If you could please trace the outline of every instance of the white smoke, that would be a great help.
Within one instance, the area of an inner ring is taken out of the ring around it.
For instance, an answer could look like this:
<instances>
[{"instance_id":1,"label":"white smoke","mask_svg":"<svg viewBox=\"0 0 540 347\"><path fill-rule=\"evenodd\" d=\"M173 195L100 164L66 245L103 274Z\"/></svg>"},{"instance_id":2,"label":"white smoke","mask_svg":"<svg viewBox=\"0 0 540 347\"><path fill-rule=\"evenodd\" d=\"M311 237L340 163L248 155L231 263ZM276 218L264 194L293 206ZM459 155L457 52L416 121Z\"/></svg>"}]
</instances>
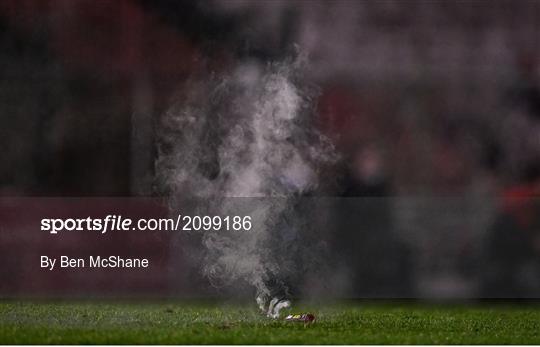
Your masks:
<instances>
[{"instance_id":1,"label":"white smoke","mask_svg":"<svg viewBox=\"0 0 540 347\"><path fill-rule=\"evenodd\" d=\"M159 175L173 198L178 196L199 198L206 201L206 213L217 215L251 215L254 228L249 232L205 232L201 239L206 249L202 271L215 286L245 282L253 286L259 294L270 296L275 288L269 288L269 280L287 292L285 277L296 276L302 267L297 261L300 256L306 262L306 253L299 244L302 222L294 208L298 197L320 191L322 170L335 162L336 156L331 142L315 128L313 96L310 90L305 88L300 75L300 60L296 60L262 67L258 63L248 62L242 64L229 76L188 82L178 102L165 114L157 166Z\"/></svg>"}]
</instances>

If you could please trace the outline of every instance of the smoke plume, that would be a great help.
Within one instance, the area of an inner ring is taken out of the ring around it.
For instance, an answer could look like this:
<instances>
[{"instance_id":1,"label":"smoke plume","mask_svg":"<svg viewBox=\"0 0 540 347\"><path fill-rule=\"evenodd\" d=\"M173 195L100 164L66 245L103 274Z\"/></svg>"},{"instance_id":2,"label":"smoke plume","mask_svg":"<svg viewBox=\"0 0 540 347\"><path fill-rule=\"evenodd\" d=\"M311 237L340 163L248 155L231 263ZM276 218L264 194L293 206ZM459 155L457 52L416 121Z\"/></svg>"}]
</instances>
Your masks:
<instances>
[{"instance_id":1,"label":"smoke plume","mask_svg":"<svg viewBox=\"0 0 540 347\"><path fill-rule=\"evenodd\" d=\"M323 171L337 161L333 145L315 126L313 92L302 80L300 58L294 60L262 66L254 62L241 63L229 76L212 76L187 83L178 100L164 116L157 166L159 177L171 197L192 197L204 202L205 213L215 215L251 215L254 227L248 232L206 232L201 236L205 250L203 273L214 286L242 283L247 283L255 288L258 294L267 296L288 295L290 279L296 277L314 263L309 260L314 251L304 236L309 233L298 207L300 197L315 194L324 187Z\"/></svg>"}]
</instances>

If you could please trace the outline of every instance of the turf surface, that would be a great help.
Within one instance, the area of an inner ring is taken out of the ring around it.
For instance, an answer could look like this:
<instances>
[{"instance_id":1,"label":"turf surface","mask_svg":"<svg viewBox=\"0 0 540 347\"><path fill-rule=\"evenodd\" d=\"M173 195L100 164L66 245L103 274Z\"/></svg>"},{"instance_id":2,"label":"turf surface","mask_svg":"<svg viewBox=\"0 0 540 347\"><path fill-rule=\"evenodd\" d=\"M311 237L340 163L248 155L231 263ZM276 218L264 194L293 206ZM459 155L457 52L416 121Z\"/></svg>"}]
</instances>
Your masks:
<instances>
[{"instance_id":1,"label":"turf surface","mask_svg":"<svg viewBox=\"0 0 540 347\"><path fill-rule=\"evenodd\" d=\"M270 320L260 316L251 305L227 305L212 303L187 303L183 302L155 303L68 303L0 301L0 344L266 344L540 344L540 306L534 305L503 306L499 304L488 306L432 306L408 304L381 304L345 303L330 305L310 305L297 307L293 312L314 312L318 320L311 325Z\"/></svg>"}]
</instances>

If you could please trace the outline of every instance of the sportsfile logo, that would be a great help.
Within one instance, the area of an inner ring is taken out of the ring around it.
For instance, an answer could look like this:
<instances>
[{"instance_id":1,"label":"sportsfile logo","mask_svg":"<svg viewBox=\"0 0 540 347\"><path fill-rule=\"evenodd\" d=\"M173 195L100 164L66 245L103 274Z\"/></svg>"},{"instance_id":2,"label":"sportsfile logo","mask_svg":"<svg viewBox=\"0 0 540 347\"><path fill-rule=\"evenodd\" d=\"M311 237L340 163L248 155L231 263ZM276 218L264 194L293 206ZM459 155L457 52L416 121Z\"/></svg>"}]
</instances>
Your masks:
<instances>
[{"instance_id":1,"label":"sportsfile logo","mask_svg":"<svg viewBox=\"0 0 540 347\"><path fill-rule=\"evenodd\" d=\"M148 231L248 231L252 230L252 221L251 216L189 216L180 214L175 218L143 218L135 220L118 215L108 215L104 218L69 218L65 219L57 218L47 218L41 219L41 230L53 234L66 231L95 231L104 234L110 231L127 231L131 230Z\"/></svg>"},{"instance_id":2,"label":"sportsfile logo","mask_svg":"<svg viewBox=\"0 0 540 347\"><path fill-rule=\"evenodd\" d=\"M122 218L122 216L109 215L104 218L93 218L89 217L85 218L51 219L41 219L41 231L47 231L51 234L56 234L62 231L98 231L104 234L108 231L125 231L131 229L132 221L130 218Z\"/></svg>"}]
</instances>

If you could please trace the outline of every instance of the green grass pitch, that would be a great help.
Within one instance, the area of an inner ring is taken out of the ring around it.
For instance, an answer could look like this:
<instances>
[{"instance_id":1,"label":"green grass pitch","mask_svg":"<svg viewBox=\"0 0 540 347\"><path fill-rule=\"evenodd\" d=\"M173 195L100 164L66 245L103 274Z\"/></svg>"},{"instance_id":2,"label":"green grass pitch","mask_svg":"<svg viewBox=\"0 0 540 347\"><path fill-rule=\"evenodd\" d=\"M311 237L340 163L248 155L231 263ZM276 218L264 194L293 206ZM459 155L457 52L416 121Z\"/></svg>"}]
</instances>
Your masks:
<instances>
[{"instance_id":1,"label":"green grass pitch","mask_svg":"<svg viewBox=\"0 0 540 347\"><path fill-rule=\"evenodd\" d=\"M317 322L308 325L268 319L258 314L253 305L188 302L140 303L128 302L44 302L0 301L0 344L540 344L540 306L520 304L516 306L496 304L470 305L422 305L411 303L380 303L344 302L337 304L306 304L293 307L292 312L313 312L317 317Z\"/></svg>"}]
</instances>

